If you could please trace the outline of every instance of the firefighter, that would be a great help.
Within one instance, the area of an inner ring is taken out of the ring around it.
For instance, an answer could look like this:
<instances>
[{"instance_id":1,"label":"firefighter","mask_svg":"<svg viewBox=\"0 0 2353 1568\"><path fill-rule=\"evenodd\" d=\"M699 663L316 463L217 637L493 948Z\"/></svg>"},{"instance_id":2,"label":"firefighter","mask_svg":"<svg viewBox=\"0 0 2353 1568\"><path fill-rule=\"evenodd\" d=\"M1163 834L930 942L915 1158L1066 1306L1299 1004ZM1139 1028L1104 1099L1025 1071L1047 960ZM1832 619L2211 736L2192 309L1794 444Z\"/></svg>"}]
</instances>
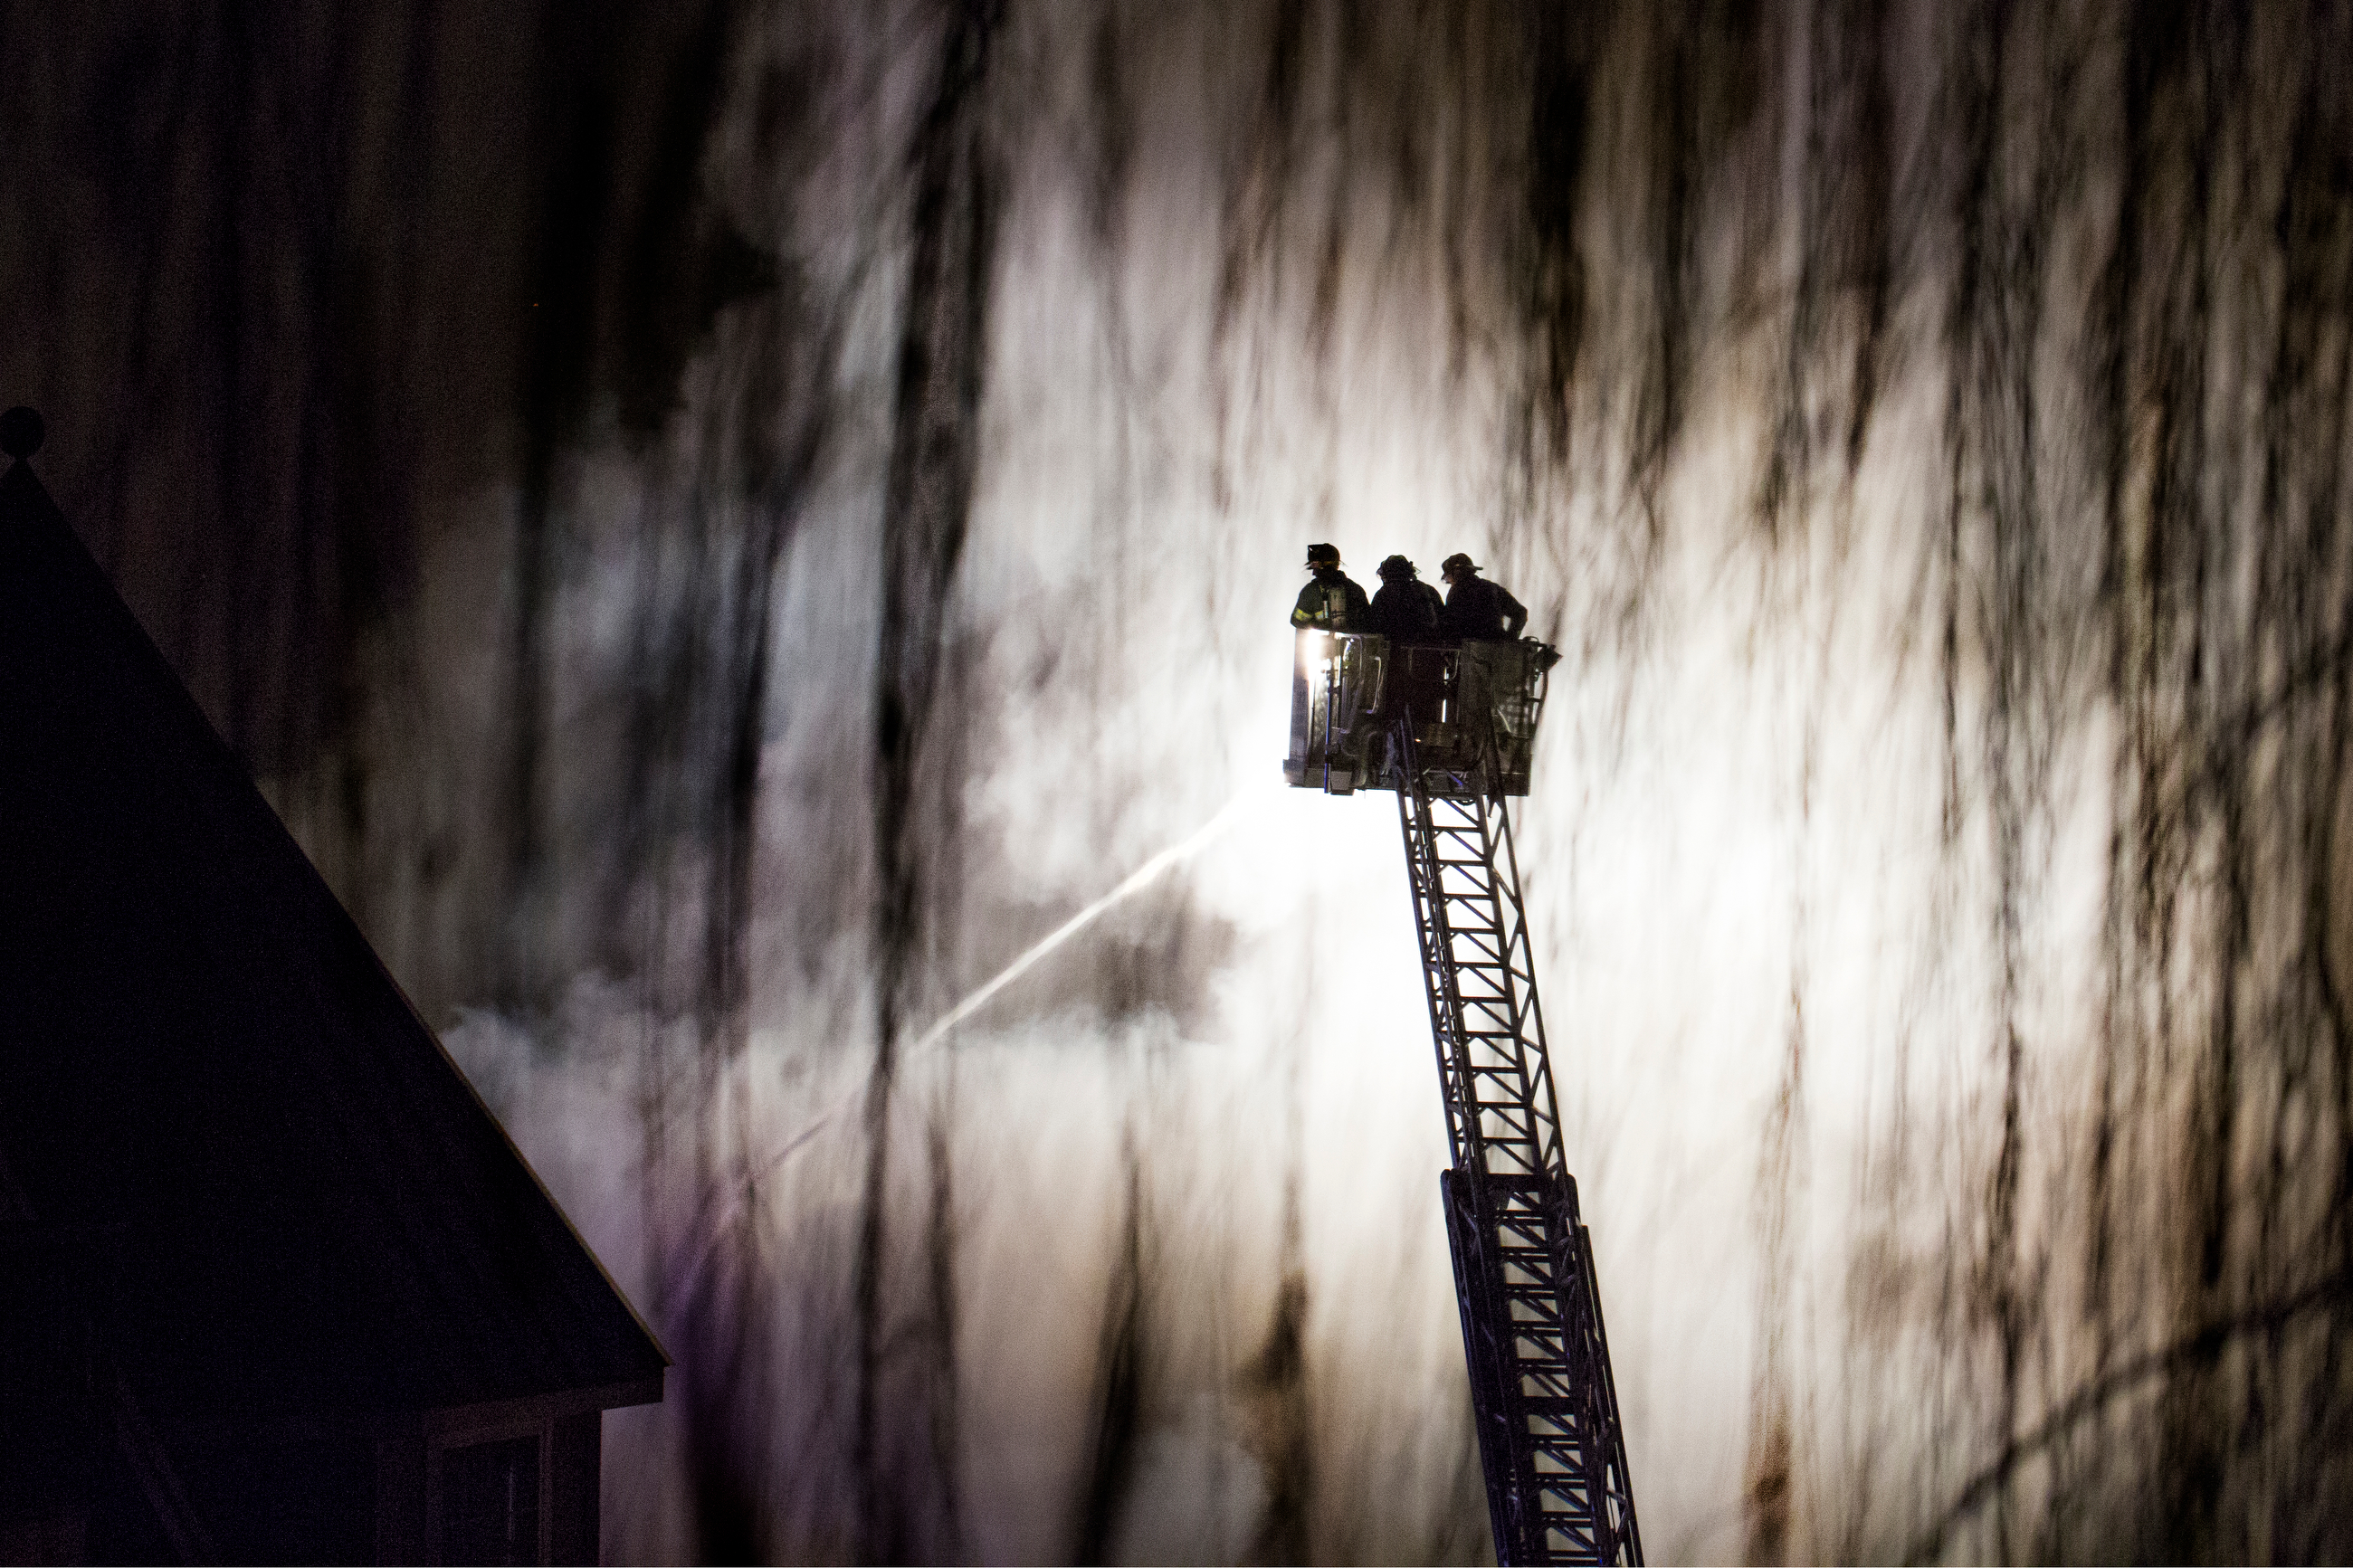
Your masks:
<instances>
[{"instance_id":1,"label":"firefighter","mask_svg":"<svg viewBox=\"0 0 2353 1568\"><path fill-rule=\"evenodd\" d=\"M1301 591L1291 618L1293 626L1301 630L1314 629L1338 632L1362 632L1368 629L1368 603L1363 589L1342 572L1339 553L1333 544L1321 542L1309 545L1305 564L1314 576Z\"/></svg>"},{"instance_id":2,"label":"firefighter","mask_svg":"<svg viewBox=\"0 0 2353 1568\"><path fill-rule=\"evenodd\" d=\"M1466 553L1458 552L1447 558L1441 569L1449 589L1440 620L1440 631L1447 637L1465 641L1508 641L1517 639L1527 619L1527 610L1502 586L1480 577L1480 569Z\"/></svg>"},{"instance_id":3,"label":"firefighter","mask_svg":"<svg viewBox=\"0 0 2353 1568\"><path fill-rule=\"evenodd\" d=\"M1443 604L1436 589L1419 581L1413 563L1402 554L1394 554L1382 562L1377 571L1384 585L1373 595L1369 609L1371 628L1395 642L1423 642L1436 637Z\"/></svg>"}]
</instances>

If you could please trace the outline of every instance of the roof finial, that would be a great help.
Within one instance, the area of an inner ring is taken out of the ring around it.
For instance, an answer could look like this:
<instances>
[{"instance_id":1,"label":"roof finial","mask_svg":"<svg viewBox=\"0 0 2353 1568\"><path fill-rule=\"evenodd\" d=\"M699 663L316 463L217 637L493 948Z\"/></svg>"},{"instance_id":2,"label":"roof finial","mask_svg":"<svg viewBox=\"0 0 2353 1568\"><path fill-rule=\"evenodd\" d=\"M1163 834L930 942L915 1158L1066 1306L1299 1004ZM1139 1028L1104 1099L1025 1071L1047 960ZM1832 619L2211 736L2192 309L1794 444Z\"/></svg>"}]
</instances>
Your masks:
<instances>
[{"instance_id":1,"label":"roof finial","mask_svg":"<svg viewBox=\"0 0 2353 1568\"><path fill-rule=\"evenodd\" d=\"M29 406L16 406L0 415L0 450L11 458L22 460L29 458L40 448L45 437L45 426L40 415Z\"/></svg>"}]
</instances>

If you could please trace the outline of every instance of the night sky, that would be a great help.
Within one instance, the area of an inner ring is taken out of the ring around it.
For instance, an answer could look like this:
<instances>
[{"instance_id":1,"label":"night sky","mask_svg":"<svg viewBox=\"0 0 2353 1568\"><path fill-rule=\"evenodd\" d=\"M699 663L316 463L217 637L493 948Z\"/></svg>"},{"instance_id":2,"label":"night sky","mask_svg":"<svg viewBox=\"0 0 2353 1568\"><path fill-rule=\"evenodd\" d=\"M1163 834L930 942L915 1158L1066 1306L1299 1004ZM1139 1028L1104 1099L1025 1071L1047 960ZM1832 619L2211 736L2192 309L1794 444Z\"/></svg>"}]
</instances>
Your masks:
<instances>
[{"instance_id":1,"label":"night sky","mask_svg":"<svg viewBox=\"0 0 2353 1568\"><path fill-rule=\"evenodd\" d=\"M1594 1234L1644 1541L1658 1560L2344 1559L2353 1542L2353 5L1664 0L1653 3L646 0L0 0L0 401L45 415L44 483L676 1362L667 1404L606 1420L608 1560L1466 1560L1489 1549L1435 1175L1447 1156L1388 802L1280 789L1301 547L1331 539L1362 582L1383 555L1472 553L1561 650L1519 845L1569 1153ZM990 978L1171 847L1182 848L1000 990Z\"/></svg>"}]
</instances>

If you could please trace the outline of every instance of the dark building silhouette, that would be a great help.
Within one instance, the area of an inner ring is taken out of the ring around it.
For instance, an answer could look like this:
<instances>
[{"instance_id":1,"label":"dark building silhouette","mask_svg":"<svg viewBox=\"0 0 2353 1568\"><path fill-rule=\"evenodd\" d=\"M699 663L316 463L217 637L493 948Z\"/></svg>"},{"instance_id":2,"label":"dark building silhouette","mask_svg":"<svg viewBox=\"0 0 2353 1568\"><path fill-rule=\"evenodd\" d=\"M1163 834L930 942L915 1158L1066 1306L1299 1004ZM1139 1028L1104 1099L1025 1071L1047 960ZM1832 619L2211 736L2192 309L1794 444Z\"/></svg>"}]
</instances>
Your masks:
<instances>
[{"instance_id":1,"label":"dark building silhouette","mask_svg":"<svg viewBox=\"0 0 2353 1568\"><path fill-rule=\"evenodd\" d=\"M13 465L0 480L0 1561L595 1562L602 1410L659 1400L666 1360L21 461L39 443L37 420L14 413L0 426Z\"/></svg>"}]
</instances>

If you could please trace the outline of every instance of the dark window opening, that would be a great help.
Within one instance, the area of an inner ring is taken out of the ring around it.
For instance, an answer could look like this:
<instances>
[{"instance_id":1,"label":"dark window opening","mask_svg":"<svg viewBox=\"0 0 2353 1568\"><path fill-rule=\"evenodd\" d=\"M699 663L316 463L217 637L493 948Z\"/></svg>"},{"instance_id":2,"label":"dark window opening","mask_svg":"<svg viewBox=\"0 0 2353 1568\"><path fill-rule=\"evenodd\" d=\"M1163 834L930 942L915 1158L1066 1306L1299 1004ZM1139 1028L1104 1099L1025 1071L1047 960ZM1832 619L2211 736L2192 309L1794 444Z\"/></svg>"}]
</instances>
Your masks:
<instances>
[{"instance_id":1,"label":"dark window opening","mask_svg":"<svg viewBox=\"0 0 2353 1568\"><path fill-rule=\"evenodd\" d=\"M441 1562L491 1564L528 1564L539 1561L540 1444L536 1436L453 1447L443 1452L441 1468Z\"/></svg>"}]
</instances>

